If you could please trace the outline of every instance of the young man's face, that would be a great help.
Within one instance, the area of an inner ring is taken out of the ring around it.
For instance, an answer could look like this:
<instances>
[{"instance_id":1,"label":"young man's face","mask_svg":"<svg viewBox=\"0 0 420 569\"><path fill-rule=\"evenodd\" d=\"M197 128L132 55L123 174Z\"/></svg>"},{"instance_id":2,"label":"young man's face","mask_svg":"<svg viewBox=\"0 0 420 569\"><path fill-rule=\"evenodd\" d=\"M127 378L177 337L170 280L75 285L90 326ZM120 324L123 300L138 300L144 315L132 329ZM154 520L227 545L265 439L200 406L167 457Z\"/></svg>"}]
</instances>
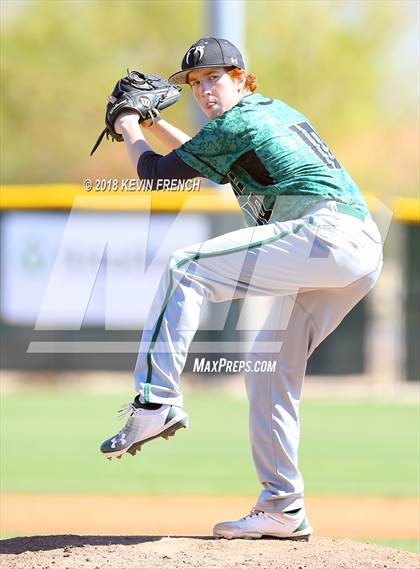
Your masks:
<instances>
[{"instance_id":1,"label":"young man's face","mask_svg":"<svg viewBox=\"0 0 420 569\"><path fill-rule=\"evenodd\" d=\"M232 79L230 75L226 72L226 68L219 67L209 68L197 69L190 72L188 76L188 82L192 89L193 96L200 107L209 119L216 118L237 104L242 99L242 91L244 84L244 79L240 80Z\"/></svg>"}]
</instances>

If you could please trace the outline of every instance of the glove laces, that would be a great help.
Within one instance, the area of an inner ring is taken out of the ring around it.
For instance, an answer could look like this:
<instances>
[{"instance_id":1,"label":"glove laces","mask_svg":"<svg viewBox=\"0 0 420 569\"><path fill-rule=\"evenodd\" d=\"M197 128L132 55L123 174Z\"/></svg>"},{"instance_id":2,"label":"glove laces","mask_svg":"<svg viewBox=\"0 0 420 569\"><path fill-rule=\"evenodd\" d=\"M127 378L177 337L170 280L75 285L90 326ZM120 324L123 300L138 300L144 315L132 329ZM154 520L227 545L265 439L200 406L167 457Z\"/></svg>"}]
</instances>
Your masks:
<instances>
[{"instance_id":1,"label":"glove laces","mask_svg":"<svg viewBox=\"0 0 420 569\"><path fill-rule=\"evenodd\" d=\"M109 132L107 128L105 128L100 134L95 144L90 153L90 155L91 157L102 141L106 133L107 139L109 139Z\"/></svg>"}]
</instances>

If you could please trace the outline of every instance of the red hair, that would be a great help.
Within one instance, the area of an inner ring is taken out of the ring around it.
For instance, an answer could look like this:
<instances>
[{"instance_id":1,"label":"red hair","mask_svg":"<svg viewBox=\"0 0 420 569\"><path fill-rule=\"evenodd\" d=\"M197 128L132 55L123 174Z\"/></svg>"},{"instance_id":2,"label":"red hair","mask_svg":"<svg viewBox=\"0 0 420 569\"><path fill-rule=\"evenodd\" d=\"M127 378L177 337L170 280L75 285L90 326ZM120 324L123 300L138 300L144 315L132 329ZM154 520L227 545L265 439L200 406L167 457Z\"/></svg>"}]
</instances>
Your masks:
<instances>
[{"instance_id":1,"label":"red hair","mask_svg":"<svg viewBox=\"0 0 420 569\"><path fill-rule=\"evenodd\" d=\"M242 69L236 67L228 68L227 72L232 79L237 79L241 78L244 73L246 75L245 84L244 88L250 92L255 92L258 87L256 76L252 74L248 74Z\"/></svg>"}]
</instances>

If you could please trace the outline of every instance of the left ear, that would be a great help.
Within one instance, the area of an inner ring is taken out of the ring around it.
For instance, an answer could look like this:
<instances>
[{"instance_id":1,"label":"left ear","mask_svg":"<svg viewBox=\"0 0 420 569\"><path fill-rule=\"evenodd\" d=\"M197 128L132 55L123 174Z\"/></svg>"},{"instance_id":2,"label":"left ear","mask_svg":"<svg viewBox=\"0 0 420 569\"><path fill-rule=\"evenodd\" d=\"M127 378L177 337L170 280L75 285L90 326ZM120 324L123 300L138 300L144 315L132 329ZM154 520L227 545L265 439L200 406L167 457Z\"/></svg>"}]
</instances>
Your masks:
<instances>
[{"instance_id":1,"label":"left ear","mask_svg":"<svg viewBox=\"0 0 420 569\"><path fill-rule=\"evenodd\" d=\"M240 76L236 76L236 74L233 80L236 84L239 93L240 92L243 90L246 82L246 75L245 71L241 70L242 71Z\"/></svg>"}]
</instances>

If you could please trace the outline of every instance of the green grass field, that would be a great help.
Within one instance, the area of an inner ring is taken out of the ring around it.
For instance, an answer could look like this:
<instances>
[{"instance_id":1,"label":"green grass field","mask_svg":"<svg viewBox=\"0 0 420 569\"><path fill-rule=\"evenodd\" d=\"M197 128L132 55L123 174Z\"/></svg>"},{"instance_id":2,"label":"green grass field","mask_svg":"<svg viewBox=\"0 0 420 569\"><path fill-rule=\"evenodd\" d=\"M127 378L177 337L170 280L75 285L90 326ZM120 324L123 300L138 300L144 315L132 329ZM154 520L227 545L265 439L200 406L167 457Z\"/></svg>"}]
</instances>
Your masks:
<instances>
[{"instance_id":1,"label":"green grass field","mask_svg":"<svg viewBox=\"0 0 420 569\"><path fill-rule=\"evenodd\" d=\"M2 491L7 493L86 494L152 494L255 495L259 485L254 471L248 440L247 401L223 394L219 396L211 392L187 395L184 406L190 415L190 430L181 431L171 441L159 440L145 446L136 459L129 456L120 461L105 461L98 451L98 445L105 438L117 432L123 423L116 422L115 411L125 396L51 391L27 391L4 396L2 401L1 446L1 473ZM419 414L416 405L387 403L304 400L302 404L302 440L300 454L300 465L305 477L307 495L320 495L416 496L419 490Z\"/></svg>"},{"instance_id":2,"label":"green grass field","mask_svg":"<svg viewBox=\"0 0 420 569\"><path fill-rule=\"evenodd\" d=\"M2 399L0 444L1 456L1 489L2 493L117 495L256 495L259 489L248 443L247 401L229 395L210 392L186 394L185 407L190 416L190 430L181 431L170 441L158 440L144 447L140 455L108 462L99 454L98 446L103 439L117 432L123 426L115 418L115 411L127 396L31 390L23 392L4 395ZM380 402L303 400L301 409L302 429L300 464L305 478L307 495L333 495L416 496L419 491L419 413L417 405ZM368 540L412 551L418 551L419 543L414 540Z\"/></svg>"}]
</instances>

